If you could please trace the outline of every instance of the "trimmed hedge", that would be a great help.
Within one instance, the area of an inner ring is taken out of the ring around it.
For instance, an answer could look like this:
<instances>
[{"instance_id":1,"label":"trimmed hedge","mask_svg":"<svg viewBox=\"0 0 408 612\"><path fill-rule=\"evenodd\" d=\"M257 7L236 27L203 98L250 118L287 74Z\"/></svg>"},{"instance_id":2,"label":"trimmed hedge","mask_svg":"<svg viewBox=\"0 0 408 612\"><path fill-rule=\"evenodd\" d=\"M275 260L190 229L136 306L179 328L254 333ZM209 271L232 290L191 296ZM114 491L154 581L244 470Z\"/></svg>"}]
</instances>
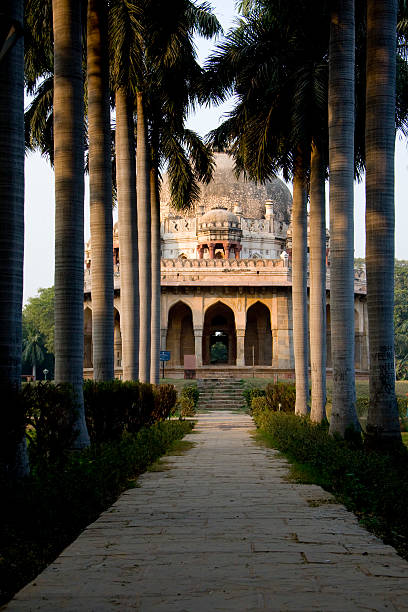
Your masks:
<instances>
[{"instance_id":1,"label":"trimmed hedge","mask_svg":"<svg viewBox=\"0 0 408 612\"><path fill-rule=\"evenodd\" d=\"M408 496L408 450L404 447L398 448L391 454L383 454L364 448L362 436L354 434L345 440L329 434L327 424L314 424L308 419L291 414L269 411L254 411L253 417L257 425L273 447L287 454L288 458L309 467L312 480L338 496L345 505L359 516L371 530L395 547L402 556L408 559L408 523L407 518Z\"/></svg>"},{"instance_id":2,"label":"trimmed hedge","mask_svg":"<svg viewBox=\"0 0 408 612\"><path fill-rule=\"evenodd\" d=\"M101 512L114 502L122 491L129 487L136 476L145 471L146 467L169 449L173 441L181 438L193 429L190 422L166 421L142 429L136 434L125 434L121 440L92 446L80 452L75 452L66 456L63 469L57 464L40 462L29 478L17 485L2 488L0 539L0 604L4 603L18 590L45 568L79 533L84 527L96 519Z\"/></svg>"}]
</instances>

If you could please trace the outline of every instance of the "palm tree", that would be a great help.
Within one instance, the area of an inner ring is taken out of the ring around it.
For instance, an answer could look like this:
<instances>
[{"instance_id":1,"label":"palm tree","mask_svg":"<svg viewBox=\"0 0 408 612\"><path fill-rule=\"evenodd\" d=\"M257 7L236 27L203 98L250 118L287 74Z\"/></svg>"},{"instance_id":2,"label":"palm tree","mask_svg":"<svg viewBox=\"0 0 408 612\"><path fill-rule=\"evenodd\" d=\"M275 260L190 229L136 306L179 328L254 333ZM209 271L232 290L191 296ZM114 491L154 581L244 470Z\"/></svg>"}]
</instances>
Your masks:
<instances>
[{"instance_id":1,"label":"palm tree","mask_svg":"<svg viewBox=\"0 0 408 612\"><path fill-rule=\"evenodd\" d=\"M32 372L33 380L36 381L36 368L37 364L41 364L44 359L44 344L43 339L41 335L38 331L34 330L29 330L24 342L23 343L23 354L22 352L23 359L31 363L32 367Z\"/></svg>"},{"instance_id":2,"label":"palm tree","mask_svg":"<svg viewBox=\"0 0 408 612\"><path fill-rule=\"evenodd\" d=\"M366 156L366 247L367 299L369 323L370 375L370 399L367 423L367 443L385 446L394 443L400 443L401 439L395 393L394 334L393 318L394 306L394 158L395 132L396 46L397 1L367 0L367 9L366 130L365 134Z\"/></svg>"},{"instance_id":3,"label":"palm tree","mask_svg":"<svg viewBox=\"0 0 408 612\"><path fill-rule=\"evenodd\" d=\"M310 420L317 422L323 421L326 417L325 407L326 403L326 259L325 189L325 165L322 160L322 155L317 144L312 142L310 182L310 352L312 392Z\"/></svg>"},{"instance_id":4,"label":"palm tree","mask_svg":"<svg viewBox=\"0 0 408 612\"><path fill-rule=\"evenodd\" d=\"M114 379L114 354L113 350L114 334L113 307L114 290L113 283L113 263L112 259L113 247L112 196L110 111L107 21L107 8L105 0L88 0L87 32L88 122L90 193L90 221L92 252L92 318L93 364L94 379L100 381Z\"/></svg>"},{"instance_id":5,"label":"palm tree","mask_svg":"<svg viewBox=\"0 0 408 612\"><path fill-rule=\"evenodd\" d=\"M330 431L343 435L348 427L359 428L355 405L354 338L354 227L353 222L354 142L354 70L355 40L354 17L354 0L346 0L335 3L331 16L329 58L329 155L330 177L330 237L331 242L330 285L331 331L333 374L333 392Z\"/></svg>"},{"instance_id":6,"label":"palm tree","mask_svg":"<svg viewBox=\"0 0 408 612\"><path fill-rule=\"evenodd\" d=\"M139 381L144 382L150 382L151 342L151 311L152 289L151 246L151 215L150 184L149 150L144 94L139 87L136 96L137 126L136 169L136 180L138 228L139 278L139 290L140 300L139 315L140 325L139 348Z\"/></svg>"},{"instance_id":7,"label":"palm tree","mask_svg":"<svg viewBox=\"0 0 408 612\"><path fill-rule=\"evenodd\" d=\"M120 0L112 0L109 13L109 37L112 87L115 93L116 123L115 142L119 240L121 283L121 313L122 357L123 380L138 380L139 376L139 284L136 191L135 128L133 116L137 64L136 59L140 45L140 30L138 26L141 10L137 3Z\"/></svg>"},{"instance_id":8,"label":"palm tree","mask_svg":"<svg viewBox=\"0 0 408 612\"><path fill-rule=\"evenodd\" d=\"M0 149L1 153L0 174L0 246L2 254L0 266L1 271L0 346L0 387L4 409L1 442L1 469L6 476L17 477L25 475L28 470L28 464L24 440L24 416L18 409L12 398L20 386L21 364L23 269L24 239L24 45L22 36L23 26L23 0L3 3L1 10L0 69Z\"/></svg>"},{"instance_id":9,"label":"palm tree","mask_svg":"<svg viewBox=\"0 0 408 612\"><path fill-rule=\"evenodd\" d=\"M82 384L83 376L83 284L84 280L83 257L84 231L83 223L84 209L84 101L82 67L82 25L80 0L53 0L54 68L54 156L55 178L55 376L56 382L71 383L75 394L77 419L74 425L78 433L74 446L79 449L90 444L85 421Z\"/></svg>"}]
</instances>

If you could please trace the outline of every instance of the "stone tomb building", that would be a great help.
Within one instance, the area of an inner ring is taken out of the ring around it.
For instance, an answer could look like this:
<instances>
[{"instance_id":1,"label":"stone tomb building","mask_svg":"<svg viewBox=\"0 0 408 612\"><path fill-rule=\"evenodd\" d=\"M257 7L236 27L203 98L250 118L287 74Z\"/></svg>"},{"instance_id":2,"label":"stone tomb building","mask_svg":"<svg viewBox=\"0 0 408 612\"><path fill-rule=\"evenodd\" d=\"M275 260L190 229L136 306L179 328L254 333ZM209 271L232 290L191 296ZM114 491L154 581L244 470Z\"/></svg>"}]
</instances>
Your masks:
<instances>
[{"instance_id":1,"label":"stone tomb building","mask_svg":"<svg viewBox=\"0 0 408 612\"><path fill-rule=\"evenodd\" d=\"M282 378L291 378L294 370L292 309L291 300L291 193L278 177L262 186L235 178L232 160L225 154L217 153L215 180L202 188L200 202L192 212L181 215L171 211L168 185L164 179L161 198L161 349L171 351L171 359L166 365L166 375L170 377L184 377L184 355L196 355L197 378L216 376L222 372L240 378L247 376L271 377L275 374ZM368 366L366 288L364 271L355 271L355 365L358 373L366 373ZM92 337L91 246L89 242L86 247L84 300L85 350L84 373L86 377L92 377ZM115 375L121 378L120 261L117 223L114 230L115 319ZM327 285L327 368L331 369L330 330L330 277L328 264ZM329 241L327 237L327 257L329 265Z\"/></svg>"}]
</instances>

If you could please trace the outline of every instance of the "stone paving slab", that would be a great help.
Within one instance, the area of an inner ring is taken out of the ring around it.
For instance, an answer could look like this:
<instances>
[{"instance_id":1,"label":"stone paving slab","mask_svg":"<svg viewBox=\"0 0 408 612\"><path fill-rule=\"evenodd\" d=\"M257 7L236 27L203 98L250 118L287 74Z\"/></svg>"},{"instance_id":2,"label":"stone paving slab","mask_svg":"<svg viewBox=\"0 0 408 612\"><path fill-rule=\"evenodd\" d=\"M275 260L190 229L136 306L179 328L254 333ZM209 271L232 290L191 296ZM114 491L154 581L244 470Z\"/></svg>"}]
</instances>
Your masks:
<instances>
[{"instance_id":1,"label":"stone paving slab","mask_svg":"<svg viewBox=\"0 0 408 612\"><path fill-rule=\"evenodd\" d=\"M276 611L295 612L299 611L346 612L355 610L386 611L408 610L408 564L395 551L360 526L355 517L318 486L286 483L287 463L276 451L256 445L250 435L252 421L249 416L222 411L199 416L196 432L186 437L196 445L184 455L168 457L169 471L147 473L139 479L140 487L127 491L91 525L37 578L18 593L5 609L11 611L109 612L113 610L148 612Z\"/></svg>"}]
</instances>

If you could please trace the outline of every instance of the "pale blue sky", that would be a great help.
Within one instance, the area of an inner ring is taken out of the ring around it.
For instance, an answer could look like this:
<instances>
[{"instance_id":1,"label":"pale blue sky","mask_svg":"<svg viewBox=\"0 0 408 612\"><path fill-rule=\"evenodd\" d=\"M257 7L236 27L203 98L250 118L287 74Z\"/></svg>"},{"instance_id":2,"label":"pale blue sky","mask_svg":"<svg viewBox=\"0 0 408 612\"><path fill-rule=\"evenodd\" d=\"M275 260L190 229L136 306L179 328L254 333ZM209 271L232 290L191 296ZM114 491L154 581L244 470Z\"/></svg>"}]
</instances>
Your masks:
<instances>
[{"instance_id":1,"label":"pale blue sky","mask_svg":"<svg viewBox=\"0 0 408 612\"><path fill-rule=\"evenodd\" d=\"M26 205L24 285L24 301L36 294L38 288L51 286L54 281L54 175L48 163L38 154L29 154L26 159L25 194ZM400 259L408 259L408 239L406 233L408 229L408 212L406 204L408 189L408 154L406 142L397 137L396 148L395 187L396 217L396 257ZM232 104L228 102L219 107L204 108L197 112L195 116L190 118L189 126L203 135L218 125ZM364 182L355 187L355 257L364 257L365 251L364 212L365 205ZM217 16L225 31L233 24L235 0L212 0ZM89 239L89 202L88 181L85 179L85 221L86 231L85 240ZM199 40L197 44L200 60L205 58L214 44Z\"/></svg>"}]
</instances>

